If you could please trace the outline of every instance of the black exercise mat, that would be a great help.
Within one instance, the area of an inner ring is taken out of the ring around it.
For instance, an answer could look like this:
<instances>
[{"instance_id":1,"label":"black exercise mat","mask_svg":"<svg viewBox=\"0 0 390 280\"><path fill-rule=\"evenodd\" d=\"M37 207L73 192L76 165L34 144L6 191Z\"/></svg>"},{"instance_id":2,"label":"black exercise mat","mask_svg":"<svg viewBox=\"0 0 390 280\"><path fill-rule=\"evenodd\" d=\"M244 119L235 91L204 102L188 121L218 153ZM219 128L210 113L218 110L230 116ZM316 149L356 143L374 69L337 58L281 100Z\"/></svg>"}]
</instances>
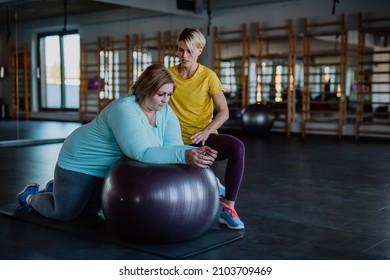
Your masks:
<instances>
[{"instance_id":1,"label":"black exercise mat","mask_svg":"<svg viewBox=\"0 0 390 280\"><path fill-rule=\"evenodd\" d=\"M158 256L170 259L184 259L203 252L229 243L243 238L243 230L235 231L229 230L224 227L219 226L217 220L209 230L199 237L193 240L186 242L171 244L157 245L133 243L124 240L117 236L107 225L102 215L91 216L85 217L81 217L71 222L63 222L45 218L36 212L27 209L17 210L19 204L8 204L4 205L0 205L0 213L4 214L25 222L77 235L104 242L111 243Z\"/></svg>"}]
</instances>

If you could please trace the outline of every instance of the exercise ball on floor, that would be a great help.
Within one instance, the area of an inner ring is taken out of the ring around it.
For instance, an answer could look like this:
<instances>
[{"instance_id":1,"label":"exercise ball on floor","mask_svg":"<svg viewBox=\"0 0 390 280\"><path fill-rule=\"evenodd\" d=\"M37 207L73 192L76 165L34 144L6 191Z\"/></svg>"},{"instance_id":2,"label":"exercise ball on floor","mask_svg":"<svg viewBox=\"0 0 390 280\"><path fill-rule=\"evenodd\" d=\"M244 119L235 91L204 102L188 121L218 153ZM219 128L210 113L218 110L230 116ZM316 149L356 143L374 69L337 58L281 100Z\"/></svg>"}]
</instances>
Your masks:
<instances>
[{"instance_id":1,"label":"exercise ball on floor","mask_svg":"<svg viewBox=\"0 0 390 280\"><path fill-rule=\"evenodd\" d=\"M241 117L241 124L244 130L249 133L255 135L263 135L269 132L272 128L274 122L275 116L270 107L264 104L260 103L255 103L248 106L242 110Z\"/></svg>"},{"instance_id":2,"label":"exercise ball on floor","mask_svg":"<svg viewBox=\"0 0 390 280\"><path fill-rule=\"evenodd\" d=\"M219 195L216 177L211 169L202 169L180 164L149 164L139 162L123 156L110 170L105 179L102 196L102 206L104 215L108 224L118 235L127 240L140 243L156 243L161 244L182 242L193 239L203 234L215 220L219 205Z\"/></svg>"}]
</instances>

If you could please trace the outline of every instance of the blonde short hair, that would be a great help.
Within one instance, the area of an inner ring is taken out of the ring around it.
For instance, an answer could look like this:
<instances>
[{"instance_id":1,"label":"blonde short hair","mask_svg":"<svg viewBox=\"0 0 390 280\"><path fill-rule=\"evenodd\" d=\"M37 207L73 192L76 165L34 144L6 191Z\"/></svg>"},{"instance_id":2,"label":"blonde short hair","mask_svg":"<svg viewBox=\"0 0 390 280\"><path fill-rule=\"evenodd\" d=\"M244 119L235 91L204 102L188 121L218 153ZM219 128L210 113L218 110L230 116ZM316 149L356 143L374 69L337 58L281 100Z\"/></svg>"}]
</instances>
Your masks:
<instances>
[{"instance_id":1,"label":"blonde short hair","mask_svg":"<svg viewBox=\"0 0 390 280\"><path fill-rule=\"evenodd\" d=\"M185 28L179 35L177 38L177 43L180 41L184 41L191 52L194 52L195 48L203 49L204 48L206 44L206 40L204 36L200 31L200 30L193 28Z\"/></svg>"},{"instance_id":2,"label":"blonde short hair","mask_svg":"<svg viewBox=\"0 0 390 280\"><path fill-rule=\"evenodd\" d=\"M172 83L174 85L173 92L175 88L175 83L174 79L171 74L166 67L160 64L152 64L145 69L138 79L131 88L131 94L134 94L138 103L142 103L145 99L145 98L149 96L153 96L158 93L159 89L166 84Z\"/></svg>"}]
</instances>

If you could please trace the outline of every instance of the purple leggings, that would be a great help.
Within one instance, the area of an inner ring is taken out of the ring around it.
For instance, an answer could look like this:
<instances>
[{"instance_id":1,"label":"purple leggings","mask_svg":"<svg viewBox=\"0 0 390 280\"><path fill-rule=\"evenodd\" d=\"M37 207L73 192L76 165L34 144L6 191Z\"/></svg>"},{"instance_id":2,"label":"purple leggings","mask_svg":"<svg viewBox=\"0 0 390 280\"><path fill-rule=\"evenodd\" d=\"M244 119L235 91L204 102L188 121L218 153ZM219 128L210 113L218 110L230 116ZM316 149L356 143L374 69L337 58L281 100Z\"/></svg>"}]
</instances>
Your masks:
<instances>
[{"instance_id":1,"label":"purple leggings","mask_svg":"<svg viewBox=\"0 0 390 280\"><path fill-rule=\"evenodd\" d=\"M224 182L225 182L226 193L225 198L231 201L236 201L242 180L244 171L245 163L245 147L241 140L233 136L225 134L210 134L209 138L206 140L205 144L218 152L217 161L228 160L226 166Z\"/></svg>"}]
</instances>

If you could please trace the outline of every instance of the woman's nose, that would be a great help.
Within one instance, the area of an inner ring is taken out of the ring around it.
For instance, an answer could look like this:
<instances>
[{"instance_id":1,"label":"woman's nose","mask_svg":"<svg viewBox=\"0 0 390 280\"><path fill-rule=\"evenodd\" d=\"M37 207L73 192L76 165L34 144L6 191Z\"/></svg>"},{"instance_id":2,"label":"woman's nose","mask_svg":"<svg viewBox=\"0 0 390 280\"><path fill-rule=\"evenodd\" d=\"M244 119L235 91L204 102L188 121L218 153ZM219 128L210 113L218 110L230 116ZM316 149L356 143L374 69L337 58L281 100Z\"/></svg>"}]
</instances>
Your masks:
<instances>
[{"instance_id":1,"label":"woman's nose","mask_svg":"<svg viewBox=\"0 0 390 280\"><path fill-rule=\"evenodd\" d=\"M169 97L165 95L164 95L162 99L163 104L164 103L167 103L169 101Z\"/></svg>"}]
</instances>

